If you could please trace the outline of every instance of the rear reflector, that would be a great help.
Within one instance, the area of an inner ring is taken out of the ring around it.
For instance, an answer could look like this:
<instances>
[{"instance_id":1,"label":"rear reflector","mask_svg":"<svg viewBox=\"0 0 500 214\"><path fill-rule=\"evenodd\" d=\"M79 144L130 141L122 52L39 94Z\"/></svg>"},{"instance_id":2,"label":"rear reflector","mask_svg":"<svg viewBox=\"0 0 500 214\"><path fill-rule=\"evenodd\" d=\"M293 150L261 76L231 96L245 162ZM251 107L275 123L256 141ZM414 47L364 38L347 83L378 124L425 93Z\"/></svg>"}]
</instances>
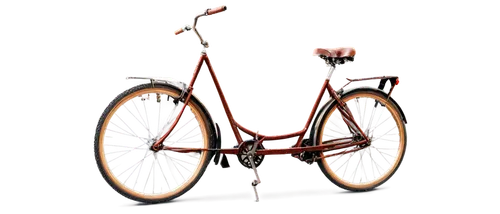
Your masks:
<instances>
[{"instance_id":1,"label":"rear reflector","mask_svg":"<svg viewBox=\"0 0 500 214\"><path fill-rule=\"evenodd\" d=\"M399 77L398 78L397 80L396 78L396 87L402 86L401 85L402 82L403 84L403 78Z\"/></svg>"}]
</instances>

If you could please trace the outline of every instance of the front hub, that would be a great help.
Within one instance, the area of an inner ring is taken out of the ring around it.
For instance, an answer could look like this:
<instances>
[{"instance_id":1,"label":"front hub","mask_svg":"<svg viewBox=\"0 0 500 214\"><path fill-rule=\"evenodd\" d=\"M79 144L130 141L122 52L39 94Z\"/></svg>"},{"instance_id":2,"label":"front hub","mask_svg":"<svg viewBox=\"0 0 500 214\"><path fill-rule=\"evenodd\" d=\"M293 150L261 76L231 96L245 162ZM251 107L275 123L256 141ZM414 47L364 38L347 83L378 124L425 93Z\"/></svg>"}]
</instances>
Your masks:
<instances>
[{"instance_id":1,"label":"front hub","mask_svg":"<svg viewBox=\"0 0 500 214\"><path fill-rule=\"evenodd\" d=\"M163 149L163 143L156 143L156 139L150 139L152 140L148 140L147 144L150 145L150 150L156 153L157 152Z\"/></svg>"}]
</instances>

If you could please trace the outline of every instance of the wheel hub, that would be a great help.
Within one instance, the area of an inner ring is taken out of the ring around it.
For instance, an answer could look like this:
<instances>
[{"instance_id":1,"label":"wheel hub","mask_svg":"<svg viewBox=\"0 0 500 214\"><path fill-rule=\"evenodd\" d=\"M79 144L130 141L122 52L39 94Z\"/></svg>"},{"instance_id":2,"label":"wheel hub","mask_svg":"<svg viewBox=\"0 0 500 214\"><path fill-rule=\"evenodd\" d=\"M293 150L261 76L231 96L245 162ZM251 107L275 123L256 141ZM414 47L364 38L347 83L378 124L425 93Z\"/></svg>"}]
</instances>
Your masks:
<instances>
[{"instance_id":1,"label":"wheel hub","mask_svg":"<svg viewBox=\"0 0 500 214\"><path fill-rule=\"evenodd\" d=\"M370 146L371 144L371 138L369 137L366 143L364 143L356 146L359 148L365 148ZM364 137L360 135L357 135L353 137L354 141L356 142L363 141L365 138ZM368 131L367 134L368 136Z\"/></svg>"},{"instance_id":2,"label":"wheel hub","mask_svg":"<svg viewBox=\"0 0 500 214\"><path fill-rule=\"evenodd\" d=\"M155 147L156 139L152 138L154 139L151 139L146 142L148 146L149 145L150 146L150 150L156 153L156 152L160 151L163 147L163 143L161 143L156 146Z\"/></svg>"}]
</instances>

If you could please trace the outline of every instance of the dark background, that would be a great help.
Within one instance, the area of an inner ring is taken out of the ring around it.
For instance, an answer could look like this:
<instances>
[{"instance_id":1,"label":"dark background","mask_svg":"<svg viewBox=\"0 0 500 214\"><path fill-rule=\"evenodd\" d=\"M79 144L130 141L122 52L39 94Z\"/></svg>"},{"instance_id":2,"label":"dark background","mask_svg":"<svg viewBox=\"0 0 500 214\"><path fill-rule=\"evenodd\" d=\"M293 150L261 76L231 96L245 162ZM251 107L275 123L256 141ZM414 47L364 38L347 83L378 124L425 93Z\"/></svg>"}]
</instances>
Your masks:
<instances>
[{"instance_id":1,"label":"dark background","mask_svg":"<svg viewBox=\"0 0 500 214\"><path fill-rule=\"evenodd\" d=\"M232 102L241 104L241 119L257 119L257 127L295 127L295 119L303 117L303 104L311 103L311 81L318 78L319 65L311 64L311 58L303 56L304 48L311 47L312 40L360 40L363 47L363 58L361 64L354 65L353 72L409 72L412 87L401 89L400 100L408 114L411 128L419 128L414 110L417 87L417 71L413 53L417 46L410 20L401 15L408 16L408 11L391 10L387 12L380 10L362 11L355 5L345 5L332 1L309 1L305 4L287 4L251 3L247 1L230 2L231 9L226 16L215 18L216 24L209 25L209 38L217 41L217 63L225 65L224 87L233 89ZM183 17L192 13L190 8L199 8L199 1L180 1L166 5L154 5L140 7L133 5L111 5L91 7L77 27L80 38L76 41L81 63L78 67L90 81L84 83L81 96L85 100L86 120L95 119L95 105L103 102L103 96L111 96L111 88L119 88L119 72L181 72L184 64L192 63L191 54L192 41L167 41L167 24L179 24L184 22ZM265 207L284 206L298 207L308 205L321 206L342 203L351 203L350 199L387 200L401 199L412 200L416 194L416 153L410 153L407 165L393 182L393 192L372 194L368 196L345 196L345 201L335 201L313 198L306 200L274 200L265 202ZM289 190L296 186L326 182L316 168L307 169L298 167L293 160L270 160L265 163L265 192ZM236 169L231 176L207 177L195 190L205 192L235 192L246 191L247 173L245 169ZM118 207L120 203L113 193L105 192L102 184L96 184L96 170L89 167L85 181L87 193L84 201L97 207ZM226 207L247 207L247 201L231 201L222 203ZM262 94L271 94L256 102L255 98ZM411 143L416 143L414 136Z\"/></svg>"}]
</instances>

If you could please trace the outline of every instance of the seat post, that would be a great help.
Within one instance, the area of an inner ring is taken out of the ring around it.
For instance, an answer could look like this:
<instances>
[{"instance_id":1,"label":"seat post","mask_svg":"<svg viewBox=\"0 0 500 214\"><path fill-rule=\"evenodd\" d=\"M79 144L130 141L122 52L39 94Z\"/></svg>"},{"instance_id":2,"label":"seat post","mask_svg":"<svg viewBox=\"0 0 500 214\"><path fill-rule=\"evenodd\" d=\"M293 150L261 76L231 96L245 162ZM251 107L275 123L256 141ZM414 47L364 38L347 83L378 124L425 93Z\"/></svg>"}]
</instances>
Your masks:
<instances>
[{"instance_id":1,"label":"seat post","mask_svg":"<svg viewBox=\"0 0 500 214\"><path fill-rule=\"evenodd\" d=\"M329 63L330 68L326 78L327 80L331 80L330 79L336 67L335 64L331 63L331 64Z\"/></svg>"}]
</instances>

